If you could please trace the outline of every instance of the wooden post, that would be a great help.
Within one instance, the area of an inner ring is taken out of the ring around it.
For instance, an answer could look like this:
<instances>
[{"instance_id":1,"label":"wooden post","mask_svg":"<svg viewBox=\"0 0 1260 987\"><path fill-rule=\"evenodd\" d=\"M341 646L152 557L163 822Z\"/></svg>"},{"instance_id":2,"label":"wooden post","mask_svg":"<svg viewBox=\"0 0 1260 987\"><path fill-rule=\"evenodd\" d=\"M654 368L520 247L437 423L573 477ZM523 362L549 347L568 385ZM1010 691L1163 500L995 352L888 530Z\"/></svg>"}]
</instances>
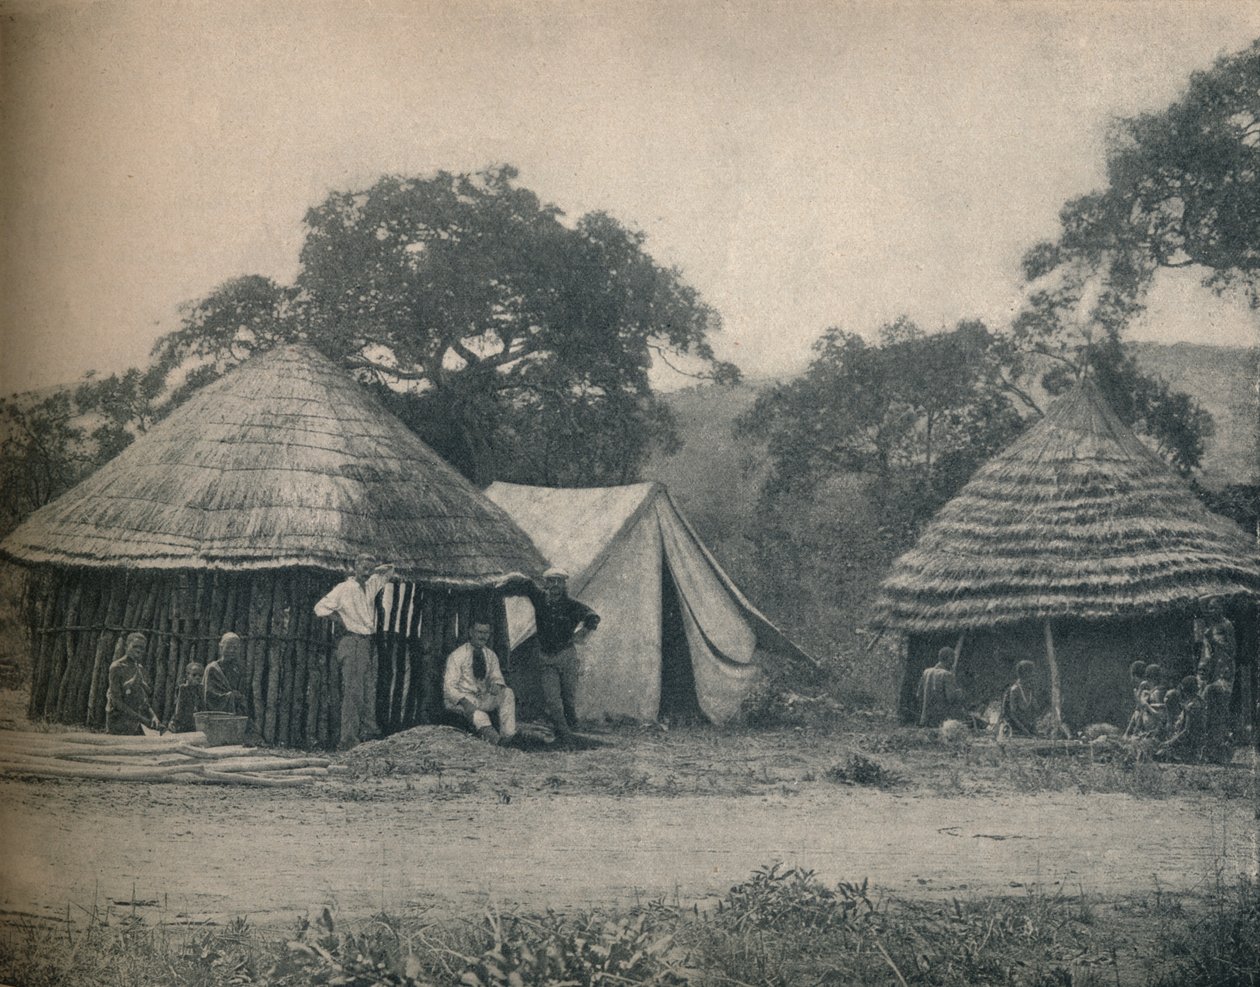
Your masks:
<instances>
[{"instance_id":1,"label":"wooden post","mask_svg":"<svg viewBox=\"0 0 1260 987\"><path fill-rule=\"evenodd\" d=\"M283 642L282 638L287 630L284 610L287 606L287 589L283 575L278 572L273 580L273 595L271 605L267 653L267 687L263 734L268 743L275 743L277 739L277 705L280 698L280 676Z\"/></svg>"},{"instance_id":2,"label":"wooden post","mask_svg":"<svg viewBox=\"0 0 1260 987\"><path fill-rule=\"evenodd\" d=\"M265 716L265 703L264 686L267 667L267 639L269 628L269 618L272 595L272 575L257 573L251 577L247 646L248 664L250 679L251 705L250 715L257 730L261 733Z\"/></svg>"},{"instance_id":3,"label":"wooden post","mask_svg":"<svg viewBox=\"0 0 1260 987\"><path fill-rule=\"evenodd\" d=\"M72 628L78 624L82 594L82 581L77 572L70 578L72 582L68 601L64 611L64 617L60 632L56 637L53 659L45 706L46 715L54 719L58 718L60 711L60 701L63 695L62 685L68 673L72 661L74 640Z\"/></svg>"},{"instance_id":4,"label":"wooden post","mask_svg":"<svg viewBox=\"0 0 1260 987\"><path fill-rule=\"evenodd\" d=\"M81 628L76 634L67 674L63 679L63 692L60 702L60 717L64 722L87 724L87 699L93 665L94 646L100 619L100 612L104 605L105 587L96 570L84 570L82 577L83 583L83 598L79 623Z\"/></svg>"},{"instance_id":5,"label":"wooden post","mask_svg":"<svg viewBox=\"0 0 1260 987\"><path fill-rule=\"evenodd\" d=\"M101 729L104 725L108 669L112 656L114 644L121 632L117 629L121 624L127 593L128 579L126 574L118 574L111 579L107 603L103 613L102 627L95 646L92 680L89 688L88 711L88 726L93 729Z\"/></svg>"},{"instance_id":6,"label":"wooden post","mask_svg":"<svg viewBox=\"0 0 1260 987\"><path fill-rule=\"evenodd\" d=\"M433 673L438 647L439 622L437 601L440 591L427 588L423 591L419 632L419 670L417 692L417 717L420 722L434 722L441 701L434 696L434 677Z\"/></svg>"},{"instance_id":7,"label":"wooden post","mask_svg":"<svg viewBox=\"0 0 1260 987\"><path fill-rule=\"evenodd\" d=\"M1050 620L1044 621L1044 633L1047 657L1050 674L1051 698L1051 707L1053 718L1053 725L1055 740L1061 735L1067 735L1067 730L1062 721L1062 707L1061 684Z\"/></svg>"},{"instance_id":8,"label":"wooden post","mask_svg":"<svg viewBox=\"0 0 1260 987\"><path fill-rule=\"evenodd\" d=\"M44 588L43 601L38 623L33 635L32 652L31 694L28 703L28 717L35 719L42 715L46 686L48 661L51 654L52 629L57 618L59 602L64 585L61 570L53 569L48 574Z\"/></svg>"}]
</instances>

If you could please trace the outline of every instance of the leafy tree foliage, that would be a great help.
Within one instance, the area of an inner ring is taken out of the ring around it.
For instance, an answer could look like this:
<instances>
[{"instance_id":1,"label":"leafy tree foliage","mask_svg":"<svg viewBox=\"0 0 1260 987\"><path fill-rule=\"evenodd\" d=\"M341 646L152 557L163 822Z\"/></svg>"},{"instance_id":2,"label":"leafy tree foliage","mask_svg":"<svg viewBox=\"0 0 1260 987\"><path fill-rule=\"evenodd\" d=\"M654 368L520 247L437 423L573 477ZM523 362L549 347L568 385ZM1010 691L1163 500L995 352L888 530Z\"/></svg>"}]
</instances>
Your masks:
<instances>
[{"instance_id":1,"label":"leafy tree foliage","mask_svg":"<svg viewBox=\"0 0 1260 987\"><path fill-rule=\"evenodd\" d=\"M1122 329L1142 309L1145 294L1161 270L1192 268L1202 273L1204 285L1219 291L1241 289L1254 309L1260 307L1260 49L1259 40L1241 52L1220 58L1208 71L1194 73L1180 98L1163 110L1117 121L1108 138L1106 188L1067 202L1061 212L1058 239L1035 245L1024 257L1025 275L1037 286L1013 331L1042 353L1070 357L1069 364L1091 363L1120 416L1155 439L1162 453L1185 474L1197 467L1212 429L1210 417L1185 396L1159 382L1144 379L1121 344ZM1046 377L1045 386L1052 392L1065 385L1066 368Z\"/></svg>"},{"instance_id":2,"label":"leafy tree foliage","mask_svg":"<svg viewBox=\"0 0 1260 987\"><path fill-rule=\"evenodd\" d=\"M674 270L661 267L645 252L645 236L598 212L566 225L560 212L515 183L517 171L506 166L472 175L437 174L428 178L385 177L366 190L334 193L307 214L300 273L292 287L254 276L229 282L186 310L180 328L163 339L155 352L161 364L199 368L189 387L278 341L305 339L373 383L420 435L478 483L503 476L548 483L611 483L635 477L651 447L675 442L672 419L652 389L648 374L654 357L668 363L689 362L697 376L727 382L739 379L736 367L715 359L708 338L721 327L719 317Z\"/></svg>"},{"instance_id":3,"label":"leafy tree foliage","mask_svg":"<svg viewBox=\"0 0 1260 987\"><path fill-rule=\"evenodd\" d=\"M1212 287L1238 286L1247 291L1253 306L1259 304L1257 274L1260 270L1260 44L1258 40L1244 51L1218 59L1210 70L1194 73L1183 95L1167 109L1117 121L1109 138L1106 188L1071 201L1062 209L1059 239L1035 246L1025 257L1025 271L1031 280L1061 268L1075 268L1102 277L1097 307L1104 325L1109 314L1119 315L1142 294L1160 268L1197 267L1205 271L1205 282Z\"/></svg>"},{"instance_id":4,"label":"leafy tree foliage","mask_svg":"<svg viewBox=\"0 0 1260 987\"><path fill-rule=\"evenodd\" d=\"M42 398L28 401L21 396L0 401L0 533L7 533L30 513L52 500L78 481L93 464L93 458L86 444L87 437L68 392L60 391Z\"/></svg>"},{"instance_id":5,"label":"leafy tree foliage","mask_svg":"<svg viewBox=\"0 0 1260 987\"><path fill-rule=\"evenodd\" d=\"M876 476L883 512L881 525L890 531L909 531L954 493L978 465L1018 432L1022 424L1008 380L1007 342L978 322L962 322L949 332L928 334L903 317L881 329L878 345L868 344L862 337L833 327L815 345L815 358L803 376L767 390L737 425L743 434L767 441L772 467L764 492L771 501L779 493L808 493L827 478L846 473L864 473Z\"/></svg>"}]
</instances>

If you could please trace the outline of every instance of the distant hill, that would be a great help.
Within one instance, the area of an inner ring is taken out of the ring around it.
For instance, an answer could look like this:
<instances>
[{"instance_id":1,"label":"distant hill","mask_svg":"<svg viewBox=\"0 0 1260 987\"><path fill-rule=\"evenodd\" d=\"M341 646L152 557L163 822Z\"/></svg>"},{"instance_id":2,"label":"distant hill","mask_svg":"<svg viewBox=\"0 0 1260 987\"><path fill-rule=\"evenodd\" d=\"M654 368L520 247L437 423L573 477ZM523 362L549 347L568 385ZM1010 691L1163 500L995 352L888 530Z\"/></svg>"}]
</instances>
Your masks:
<instances>
[{"instance_id":1,"label":"distant hill","mask_svg":"<svg viewBox=\"0 0 1260 987\"><path fill-rule=\"evenodd\" d=\"M1192 395L1213 416L1217 432L1206 450L1203 462L1203 481L1211 487L1230 483L1260 482L1260 448L1258 440L1257 383L1260 379L1260 348L1224 347L1183 342L1175 344L1140 343L1135 345L1138 362L1149 372L1162 378L1176 389Z\"/></svg>"},{"instance_id":2,"label":"distant hill","mask_svg":"<svg viewBox=\"0 0 1260 987\"><path fill-rule=\"evenodd\" d=\"M644 478L664 481L686 505L698 524L725 537L732 521L749 517L765 467L764 453L757 447L735 441L730 429L736 417L751 406L760 390L777 382L772 378L757 378L733 388L695 385L664 396L677 418L683 447L674 457L657 456L648 464ZM1260 453L1257 449L1257 406L1256 383L1260 378L1260 349L1183 343L1172 344L1136 343L1136 355L1143 368L1197 399L1213 417L1217 430L1205 453L1202 478L1209 486L1260 481Z\"/></svg>"}]
</instances>

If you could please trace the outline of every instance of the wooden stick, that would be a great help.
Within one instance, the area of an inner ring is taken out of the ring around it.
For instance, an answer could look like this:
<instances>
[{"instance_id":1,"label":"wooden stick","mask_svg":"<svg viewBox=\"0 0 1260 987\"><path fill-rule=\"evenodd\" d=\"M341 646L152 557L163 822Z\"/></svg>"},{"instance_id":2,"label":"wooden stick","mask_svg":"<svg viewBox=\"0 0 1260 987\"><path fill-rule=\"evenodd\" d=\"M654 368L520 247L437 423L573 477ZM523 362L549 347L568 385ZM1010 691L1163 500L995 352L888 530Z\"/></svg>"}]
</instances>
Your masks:
<instances>
[{"instance_id":1,"label":"wooden stick","mask_svg":"<svg viewBox=\"0 0 1260 987\"><path fill-rule=\"evenodd\" d=\"M32 642L33 649L31 683L31 694L28 700L28 715L32 720L42 716L46 687L48 657L51 652L51 630L57 617L57 608L60 588L63 583L59 576L59 570L49 570L43 580L44 592L37 631Z\"/></svg>"},{"instance_id":2,"label":"wooden stick","mask_svg":"<svg viewBox=\"0 0 1260 987\"><path fill-rule=\"evenodd\" d=\"M436 650L436 639L438 624L437 593L429 588L422 591L421 617L419 631L419 670L416 703L416 718L418 722L429 722L436 717L437 710L435 704L432 669Z\"/></svg>"},{"instance_id":3,"label":"wooden stick","mask_svg":"<svg viewBox=\"0 0 1260 987\"><path fill-rule=\"evenodd\" d=\"M1044 623L1044 633L1046 650L1050 673L1051 695L1051 705L1053 716L1054 733L1057 739L1060 733L1067 735L1067 730L1062 721L1061 694L1061 685L1050 620L1046 619Z\"/></svg>"},{"instance_id":4,"label":"wooden stick","mask_svg":"<svg viewBox=\"0 0 1260 987\"><path fill-rule=\"evenodd\" d=\"M269 612L272 593L271 578L268 574L256 573L250 578L249 628L247 639L248 666L250 670L251 703L250 715L257 729L261 731L265 710L264 686L266 670L266 654Z\"/></svg>"},{"instance_id":5,"label":"wooden stick","mask_svg":"<svg viewBox=\"0 0 1260 987\"><path fill-rule=\"evenodd\" d=\"M275 743L277 739L276 718L280 687L280 665L281 659L280 644L275 635L284 633L285 625L284 609L287 604L285 582L278 574L272 581L272 598L269 617L270 635L267 650L267 686L263 726L262 732L265 740L269 743Z\"/></svg>"},{"instance_id":6,"label":"wooden stick","mask_svg":"<svg viewBox=\"0 0 1260 987\"><path fill-rule=\"evenodd\" d=\"M958 664L962 648L966 635L965 629L960 635L954 649L954 654L951 666L951 671L956 671Z\"/></svg>"},{"instance_id":7,"label":"wooden stick","mask_svg":"<svg viewBox=\"0 0 1260 987\"><path fill-rule=\"evenodd\" d=\"M85 570L80 576L82 587L80 618L84 629L75 633L68 654L68 664L66 673L63 677L58 706L58 717L64 722L86 724L86 695L83 689L91 670L90 658L90 643L94 643L94 636L88 628L97 622L100 606L102 585L91 570ZM79 703L80 692L84 692L83 703Z\"/></svg>"}]
</instances>

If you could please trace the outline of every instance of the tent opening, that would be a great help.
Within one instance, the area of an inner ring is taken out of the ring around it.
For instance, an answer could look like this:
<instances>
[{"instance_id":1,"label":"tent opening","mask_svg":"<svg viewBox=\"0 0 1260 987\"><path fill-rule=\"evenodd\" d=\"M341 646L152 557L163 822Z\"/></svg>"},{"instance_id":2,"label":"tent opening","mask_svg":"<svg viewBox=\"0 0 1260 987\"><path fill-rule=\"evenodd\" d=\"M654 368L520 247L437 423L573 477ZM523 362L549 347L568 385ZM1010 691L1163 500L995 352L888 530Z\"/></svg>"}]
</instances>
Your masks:
<instances>
[{"instance_id":1,"label":"tent opening","mask_svg":"<svg viewBox=\"0 0 1260 987\"><path fill-rule=\"evenodd\" d=\"M698 701L691 654L688 646L680 596L668 563L661 566L662 619L661 636L661 681L659 719L675 725L693 725L707 722Z\"/></svg>"}]
</instances>

